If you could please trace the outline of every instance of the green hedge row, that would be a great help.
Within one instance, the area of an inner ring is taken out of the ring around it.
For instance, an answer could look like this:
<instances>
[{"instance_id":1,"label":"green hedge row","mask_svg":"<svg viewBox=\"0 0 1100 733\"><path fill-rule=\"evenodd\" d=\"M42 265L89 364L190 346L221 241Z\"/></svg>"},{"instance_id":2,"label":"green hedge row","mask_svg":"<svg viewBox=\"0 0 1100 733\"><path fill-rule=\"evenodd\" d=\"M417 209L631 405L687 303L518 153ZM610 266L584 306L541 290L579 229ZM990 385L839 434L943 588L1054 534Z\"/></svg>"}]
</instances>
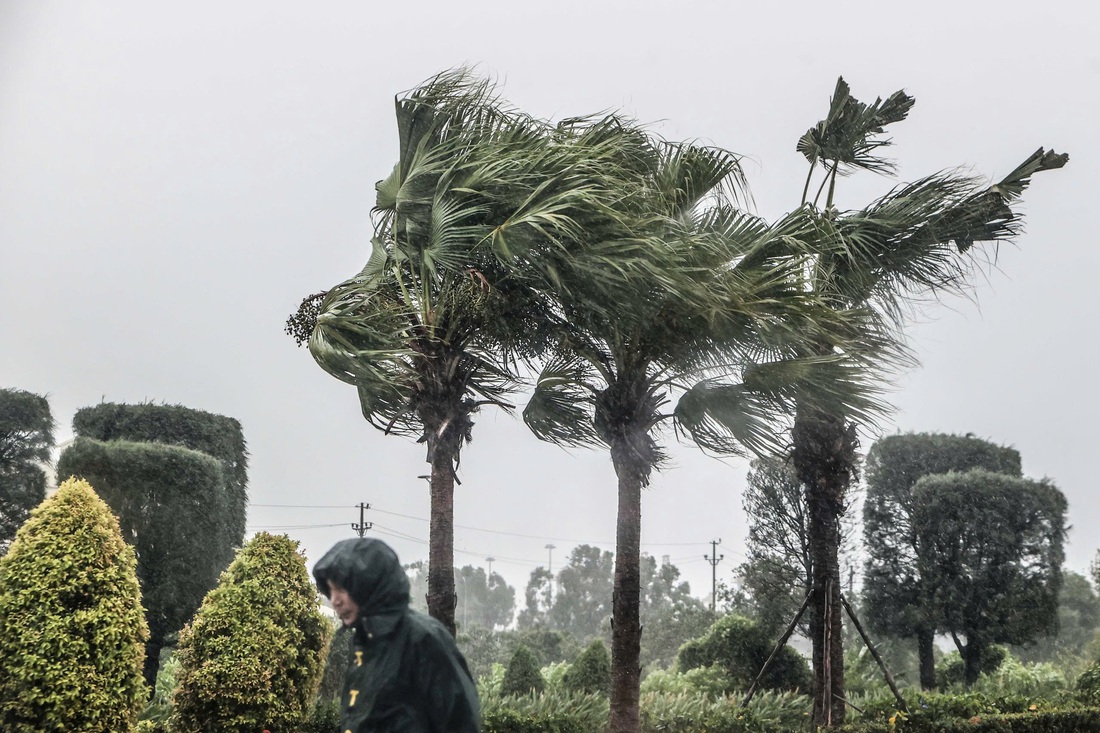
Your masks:
<instances>
[{"instance_id":1,"label":"green hedge row","mask_svg":"<svg viewBox=\"0 0 1100 733\"><path fill-rule=\"evenodd\" d=\"M980 715L969 718L947 719L916 715L908 719L895 719L894 723L888 722L859 723L836 728L837 733L1094 733L1100 730L1100 709L1088 708L1061 711L1018 713L1001 715Z\"/></svg>"},{"instance_id":2,"label":"green hedge row","mask_svg":"<svg viewBox=\"0 0 1100 733\"><path fill-rule=\"evenodd\" d=\"M484 733L589 733L580 722L565 714L536 715L526 714L504 709L498 709L491 711L486 711L483 717L483 727Z\"/></svg>"}]
</instances>

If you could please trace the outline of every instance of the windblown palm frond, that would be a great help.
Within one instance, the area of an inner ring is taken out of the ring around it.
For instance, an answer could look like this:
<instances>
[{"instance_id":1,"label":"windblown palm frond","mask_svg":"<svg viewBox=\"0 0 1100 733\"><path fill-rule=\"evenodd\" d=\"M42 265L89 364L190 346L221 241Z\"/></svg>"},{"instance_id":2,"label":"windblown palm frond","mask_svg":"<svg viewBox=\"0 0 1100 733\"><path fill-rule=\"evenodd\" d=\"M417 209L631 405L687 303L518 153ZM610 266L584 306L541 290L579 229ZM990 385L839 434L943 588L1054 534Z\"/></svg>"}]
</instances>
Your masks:
<instances>
[{"instance_id":1,"label":"windblown palm frond","mask_svg":"<svg viewBox=\"0 0 1100 733\"><path fill-rule=\"evenodd\" d=\"M846 416L852 420L870 423L888 408L877 396L882 390L882 384L857 360L838 354L818 357L792 358L752 365L745 369L741 383L705 379L685 391L677 403L674 413L676 427L685 431L703 448L722 454L749 455L781 455L789 451L788 432L780 427L790 425L797 407L811 407Z\"/></svg>"},{"instance_id":2,"label":"windblown palm frond","mask_svg":"<svg viewBox=\"0 0 1100 733\"><path fill-rule=\"evenodd\" d=\"M891 144L891 140L880 137L886 125L904 120L915 102L914 98L899 90L883 100L879 97L871 105L860 102L851 95L849 85L840 77L837 82L827 117L808 130L798 142L797 148L813 166L818 163L833 163L839 175L846 175L860 169L883 173L894 171L894 163L876 155L876 151Z\"/></svg>"},{"instance_id":3,"label":"windblown palm frond","mask_svg":"<svg viewBox=\"0 0 1100 733\"><path fill-rule=\"evenodd\" d=\"M598 389L598 375L591 362L564 352L546 363L537 378L533 392L522 414L525 423L535 436L542 440L569 447L594 446L605 445L594 429L594 399Z\"/></svg>"},{"instance_id":4,"label":"windblown palm frond","mask_svg":"<svg viewBox=\"0 0 1100 733\"><path fill-rule=\"evenodd\" d=\"M958 256L971 250L974 244L1009 240L1021 231L1022 217L1009 205L1027 186L1033 173L1063 166L1068 157L1040 149L1000 182L987 186L973 177L946 171L901 185L861 211L838 216L832 229L821 240L817 287L833 293L850 304L873 303L900 326L908 306L924 292L963 291L971 285L975 259Z\"/></svg>"}]
</instances>

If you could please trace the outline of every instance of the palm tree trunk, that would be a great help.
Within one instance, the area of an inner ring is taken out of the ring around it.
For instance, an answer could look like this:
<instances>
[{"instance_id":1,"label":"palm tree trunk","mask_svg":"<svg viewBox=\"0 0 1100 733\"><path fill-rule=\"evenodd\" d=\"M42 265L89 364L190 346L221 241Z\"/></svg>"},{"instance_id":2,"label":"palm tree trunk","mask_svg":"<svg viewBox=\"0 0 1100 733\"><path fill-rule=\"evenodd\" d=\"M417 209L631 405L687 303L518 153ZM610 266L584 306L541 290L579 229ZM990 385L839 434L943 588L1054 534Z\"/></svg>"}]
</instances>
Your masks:
<instances>
[{"instance_id":1,"label":"palm tree trunk","mask_svg":"<svg viewBox=\"0 0 1100 733\"><path fill-rule=\"evenodd\" d=\"M455 477L454 472L454 456L447 441L440 441L435 445L431 455L429 553L428 586L427 602L429 615L441 622L454 637L456 633L455 614L456 599L453 565L453 537L454 533L453 510Z\"/></svg>"},{"instance_id":2,"label":"palm tree trunk","mask_svg":"<svg viewBox=\"0 0 1100 733\"><path fill-rule=\"evenodd\" d=\"M622 447L612 446L611 452L618 479L618 498L612 628L612 679L608 733L637 733L640 729L640 642L642 629L640 623L640 559L641 489L644 481L642 472L632 466L636 461Z\"/></svg>"},{"instance_id":3,"label":"palm tree trunk","mask_svg":"<svg viewBox=\"0 0 1100 733\"><path fill-rule=\"evenodd\" d=\"M845 717L845 694L840 573L839 569L840 519L848 486L854 472L856 441L855 429L841 418L814 411L799 409L792 436L794 444L793 461L804 488L807 505L808 535L813 571L810 626L814 675L814 704L813 723L815 727L842 725Z\"/></svg>"}]
</instances>

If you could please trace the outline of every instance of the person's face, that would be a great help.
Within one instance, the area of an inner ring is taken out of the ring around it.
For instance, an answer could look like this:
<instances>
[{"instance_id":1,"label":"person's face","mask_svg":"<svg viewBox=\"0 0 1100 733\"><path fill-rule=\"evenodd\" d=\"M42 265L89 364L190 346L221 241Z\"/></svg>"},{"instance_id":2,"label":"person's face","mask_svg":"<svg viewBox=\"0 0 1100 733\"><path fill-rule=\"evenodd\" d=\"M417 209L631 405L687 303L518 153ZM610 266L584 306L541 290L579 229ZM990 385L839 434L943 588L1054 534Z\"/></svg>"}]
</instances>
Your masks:
<instances>
[{"instance_id":1,"label":"person's face","mask_svg":"<svg viewBox=\"0 0 1100 733\"><path fill-rule=\"evenodd\" d=\"M338 616L345 626L350 626L354 624L359 614L359 607L344 588L335 583L331 580L326 580L330 593L330 600L334 609Z\"/></svg>"}]
</instances>

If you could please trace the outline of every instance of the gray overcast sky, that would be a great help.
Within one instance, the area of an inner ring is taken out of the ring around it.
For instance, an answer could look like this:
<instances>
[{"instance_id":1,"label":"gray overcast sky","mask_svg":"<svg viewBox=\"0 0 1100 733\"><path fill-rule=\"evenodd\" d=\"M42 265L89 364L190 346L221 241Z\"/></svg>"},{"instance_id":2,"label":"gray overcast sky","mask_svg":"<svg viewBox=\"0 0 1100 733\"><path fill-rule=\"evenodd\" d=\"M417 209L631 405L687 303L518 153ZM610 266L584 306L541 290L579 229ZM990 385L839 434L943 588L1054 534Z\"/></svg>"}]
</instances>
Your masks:
<instances>
[{"instance_id":1,"label":"gray overcast sky","mask_svg":"<svg viewBox=\"0 0 1100 733\"><path fill-rule=\"evenodd\" d=\"M500 80L504 97L536 116L557 118L620 107L668 138L702 140L743 153L759 212L771 219L798 205L806 164L793 145L823 115L838 74L865 100L904 88L918 100L909 120L895 127L893 153L904 179L959 165L991 177L1005 174L1040 145L1072 155L1066 170L1041 174L1026 195L1027 231L977 290L978 305L961 298L935 310L909 332L924 367L900 377L892 398L898 409L880 430L968 432L1019 448L1027 475L1053 478L1070 501L1069 567L1084 571L1100 543L1100 497L1095 480L1098 344L1096 282L1100 251L1091 235L1100 151L1100 46L1096 44L1097 5L1085 2L786 2L764 3L611 1L336 3L237 2L0 2L0 384L48 394L64 440L75 409L101 401L178 403L239 418L249 443L251 499L256 504L342 505L347 509L251 508L250 528L341 525L290 530L312 560L348 531L360 500L375 505L368 517L407 561L426 556L428 503L422 446L374 432L361 418L353 389L328 377L281 330L302 296L331 286L358 271L368 255L373 184L388 173L397 155L392 97L443 69L469 63ZM603 453L569 453L535 441L517 420L488 411L478 417L472 445L464 452L456 503L456 563L482 564L489 554L521 595L528 574L556 543L555 566L577 540L613 547L615 478ZM700 596L709 591L708 540L723 538L723 577L739 561L746 526L739 503L746 463L710 459L683 445L643 498L643 550L675 560ZM890 180L866 176L841 181L840 206L857 206L890 187Z\"/></svg>"}]
</instances>

